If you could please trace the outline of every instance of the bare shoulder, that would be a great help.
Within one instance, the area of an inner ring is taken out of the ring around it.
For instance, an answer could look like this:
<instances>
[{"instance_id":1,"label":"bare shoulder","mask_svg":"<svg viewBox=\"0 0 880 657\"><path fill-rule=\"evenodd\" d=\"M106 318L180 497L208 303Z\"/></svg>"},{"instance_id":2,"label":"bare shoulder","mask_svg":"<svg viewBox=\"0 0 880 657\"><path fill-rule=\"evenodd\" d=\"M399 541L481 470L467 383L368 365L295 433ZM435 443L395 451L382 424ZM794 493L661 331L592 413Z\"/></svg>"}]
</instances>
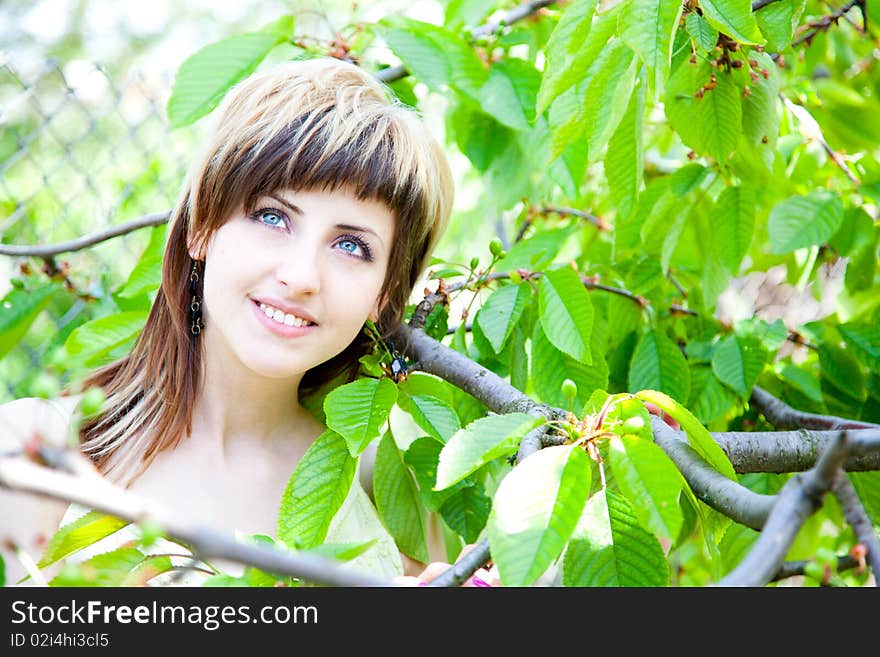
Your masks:
<instances>
[{"instance_id":1,"label":"bare shoulder","mask_svg":"<svg viewBox=\"0 0 880 657\"><path fill-rule=\"evenodd\" d=\"M75 409L82 395L72 395L48 399L33 397L19 398L0 405L0 448L7 450L28 440L37 432L43 439L56 444L62 443L67 437Z\"/></svg>"},{"instance_id":2,"label":"bare shoulder","mask_svg":"<svg viewBox=\"0 0 880 657\"><path fill-rule=\"evenodd\" d=\"M38 561L47 541L57 529L67 507L67 503L5 488L0 485L0 515L4 520L0 525L0 550L5 562L7 584L14 584L26 573L21 559ZM5 456L13 456L36 432L45 440L58 444L66 440L72 415L79 398L61 397L51 400L29 397L14 400L0 405L0 451Z\"/></svg>"}]
</instances>

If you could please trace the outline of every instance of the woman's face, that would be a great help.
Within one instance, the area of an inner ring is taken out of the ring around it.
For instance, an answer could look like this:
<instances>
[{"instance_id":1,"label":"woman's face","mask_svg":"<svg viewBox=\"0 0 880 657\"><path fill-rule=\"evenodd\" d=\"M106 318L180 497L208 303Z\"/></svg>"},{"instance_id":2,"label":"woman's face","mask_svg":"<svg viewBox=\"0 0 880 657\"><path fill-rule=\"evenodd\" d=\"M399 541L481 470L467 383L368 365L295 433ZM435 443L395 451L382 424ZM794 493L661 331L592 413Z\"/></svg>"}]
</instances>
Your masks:
<instances>
[{"instance_id":1,"label":"woman's face","mask_svg":"<svg viewBox=\"0 0 880 657\"><path fill-rule=\"evenodd\" d=\"M205 256L204 295L204 336L207 348L218 348L233 353L246 367L265 376L277 378L300 374L336 355L352 342L368 318L375 320L379 312L382 288L396 226L391 211L379 201L361 201L348 191L280 191L260 199L253 213L238 212L210 237Z\"/></svg>"}]
</instances>

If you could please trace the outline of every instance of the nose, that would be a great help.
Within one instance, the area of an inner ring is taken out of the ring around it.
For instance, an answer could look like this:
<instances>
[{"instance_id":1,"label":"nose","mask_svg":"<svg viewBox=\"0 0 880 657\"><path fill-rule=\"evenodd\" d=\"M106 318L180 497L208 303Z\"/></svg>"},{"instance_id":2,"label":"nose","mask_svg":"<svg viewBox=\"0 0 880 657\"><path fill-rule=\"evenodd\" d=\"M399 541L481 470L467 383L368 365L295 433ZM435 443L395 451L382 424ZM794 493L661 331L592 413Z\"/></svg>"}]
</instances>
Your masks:
<instances>
[{"instance_id":1,"label":"nose","mask_svg":"<svg viewBox=\"0 0 880 657\"><path fill-rule=\"evenodd\" d=\"M310 244L307 240L303 239L281 257L276 269L276 274L280 283L286 287L290 296L315 295L320 289L321 271L317 247Z\"/></svg>"}]
</instances>

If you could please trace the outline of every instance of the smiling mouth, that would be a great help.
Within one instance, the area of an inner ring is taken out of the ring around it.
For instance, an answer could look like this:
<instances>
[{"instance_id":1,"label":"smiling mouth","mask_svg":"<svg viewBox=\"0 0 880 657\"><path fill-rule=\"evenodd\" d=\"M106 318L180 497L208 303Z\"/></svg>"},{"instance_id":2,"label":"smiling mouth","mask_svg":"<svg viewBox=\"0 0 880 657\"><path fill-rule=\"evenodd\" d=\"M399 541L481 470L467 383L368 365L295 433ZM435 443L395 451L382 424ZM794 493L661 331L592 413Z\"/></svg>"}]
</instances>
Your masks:
<instances>
[{"instance_id":1,"label":"smiling mouth","mask_svg":"<svg viewBox=\"0 0 880 657\"><path fill-rule=\"evenodd\" d=\"M285 312L261 302L254 302L266 317L280 325L291 327L297 327L302 328L316 325L316 324L292 314Z\"/></svg>"}]
</instances>

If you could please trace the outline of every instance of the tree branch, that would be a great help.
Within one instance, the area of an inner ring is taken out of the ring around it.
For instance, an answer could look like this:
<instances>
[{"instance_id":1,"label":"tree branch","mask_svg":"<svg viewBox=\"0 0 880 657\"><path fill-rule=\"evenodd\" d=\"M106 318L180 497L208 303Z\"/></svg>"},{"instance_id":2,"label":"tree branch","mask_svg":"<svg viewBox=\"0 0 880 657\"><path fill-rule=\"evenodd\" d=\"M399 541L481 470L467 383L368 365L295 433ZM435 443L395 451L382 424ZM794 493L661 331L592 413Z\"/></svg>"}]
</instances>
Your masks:
<instances>
[{"instance_id":1,"label":"tree branch","mask_svg":"<svg viewBox=\"0 0 880 657\"><path fill-rule=\"evenodd\" d=\"M543 416L549 419L560 419L566 416L564 411L535 401L530 397L517 389L495 373L425 334L424 330L403 324L392 335L395 344L400 344L402 353L418 364L418 369L437 375L479 400L492 411L499 414L520 412Z\"/></svg>"},{"instance_id":2,"label":"tree branch","mask_svg":"<svg viewBox=\"0 0 880 657\"><path fill-rule=\"evenodd\" d=\"M459 586L463 583L488 562L491 557L488 540L484 539L475 544L469 552L458 561L428 583L429 586L442 587L452 587Z\"/></svg>"},{"instance_id":3,"label":"tree branch","mask_svg":"<svg viewBox=\"0 0 880 657\"><path fill-rule=\"evenodd\" d=\"M820 508L824 494L833 487L838 477L845 476L840 468L846 457L847 449L847 431L840 431L838 437L820 457L818 462L812 470L794 475L783 487L771 512L754 546L736 568L718 582L717 586L762 586L771 581L779 570L790 547L807 518Z\"/></svg>"},{"instance_id":4,"label":"tree branch","mask_svg":"<svg viewBox=\"0 0 880 657\"><path fill-rule=\"evenodd\" d=\"M306 553L288 553L266 546L250 545L238 542L231 533L219 531L209 527L193 525L182 521L154 503L128 492L99 476L73 475L55 471L17 457L2 456L0 460L0 486L69 502L74 502L134 523L140 523L149 520L161 527L166 534L191 546L194 555L203 560L218 558L249 565L279 576L288 576L332 586L392 586L391 582L342 566L338 562Z\"/></svg>"},{"instance_id":5,"label":"tree branch","mask_svg":"<svg viewBox=\"0 0 880 657\"><path fill-rule=\"evenodd\" d=\"M758 11L763 8L779 0L756 0L752 3L751 8L753 13Z\"/></svg>"},{"instance_id":6,"label":"tree branch","mask_svg":"<svg viewBox=\"0 0 880 657\"><path fill-rule=\"evenodd\" d=\"M780 568L770 581L777 581L800 575L804 575L805 567L810 562L807 560L800 560L798 561L786 562L781 565ZM837 571L839 572L860 567L859 561L849 555L838 557L837 566Z\"/></svg>"},{"instance_id":7,"label":"tree branch","mask_svg":"<svg viewBox=\"0 0 880 657\"><path fill-rule=\"evenodd\" d=\"M141 228L160 225L167 222L170 217L170 211L166 211L142 216L128 222L69 241L53 245L34 245L20 246L4 244L0 244L0 255L48 258L63 253L81 250L112 238L132 232Z\"/></svg>"},{"instance_id":8,"label":"tree branch","mask_svg":"<svg viewBox=\"0 0 880 657\"><path fill-rule=\"evenodd\" d=\"M814 466L819 456L836 437L838 431L810 431L801 429L789 431L767 432L711 432L712 437L726 453L737 473L787 473L804 471ZM850 448L843 468L848 471L880 471L880 429L850 430Z\"/></svg>"},{"instance_id":9,"label":"tree branch","mask_svg":"<svg viewBox=\"0 0 880 657\"><path fill-rule=\"evenodd\" d=\"M683 435L675 431L660 418L652 415L651 420L655 441L676 465L698 499L739 523L758 530L762 528L775 502L775 496L759 494L724 476L711 466L683 439Z\"/></svg>"},{"instance_id":10,"label":"tree branch","mask_svg":"<svg viewBox=\"0 0 880 657\"><path fill-rule=\"evenodd\" d=\"M880 425L837 417L808 413L794 409L758 386L754 386L751 394L750 401L764 416L770 424L779 429L801 428L826 430L847 429L871 429L880 428Z\"/></svg>"}]
</instances>

